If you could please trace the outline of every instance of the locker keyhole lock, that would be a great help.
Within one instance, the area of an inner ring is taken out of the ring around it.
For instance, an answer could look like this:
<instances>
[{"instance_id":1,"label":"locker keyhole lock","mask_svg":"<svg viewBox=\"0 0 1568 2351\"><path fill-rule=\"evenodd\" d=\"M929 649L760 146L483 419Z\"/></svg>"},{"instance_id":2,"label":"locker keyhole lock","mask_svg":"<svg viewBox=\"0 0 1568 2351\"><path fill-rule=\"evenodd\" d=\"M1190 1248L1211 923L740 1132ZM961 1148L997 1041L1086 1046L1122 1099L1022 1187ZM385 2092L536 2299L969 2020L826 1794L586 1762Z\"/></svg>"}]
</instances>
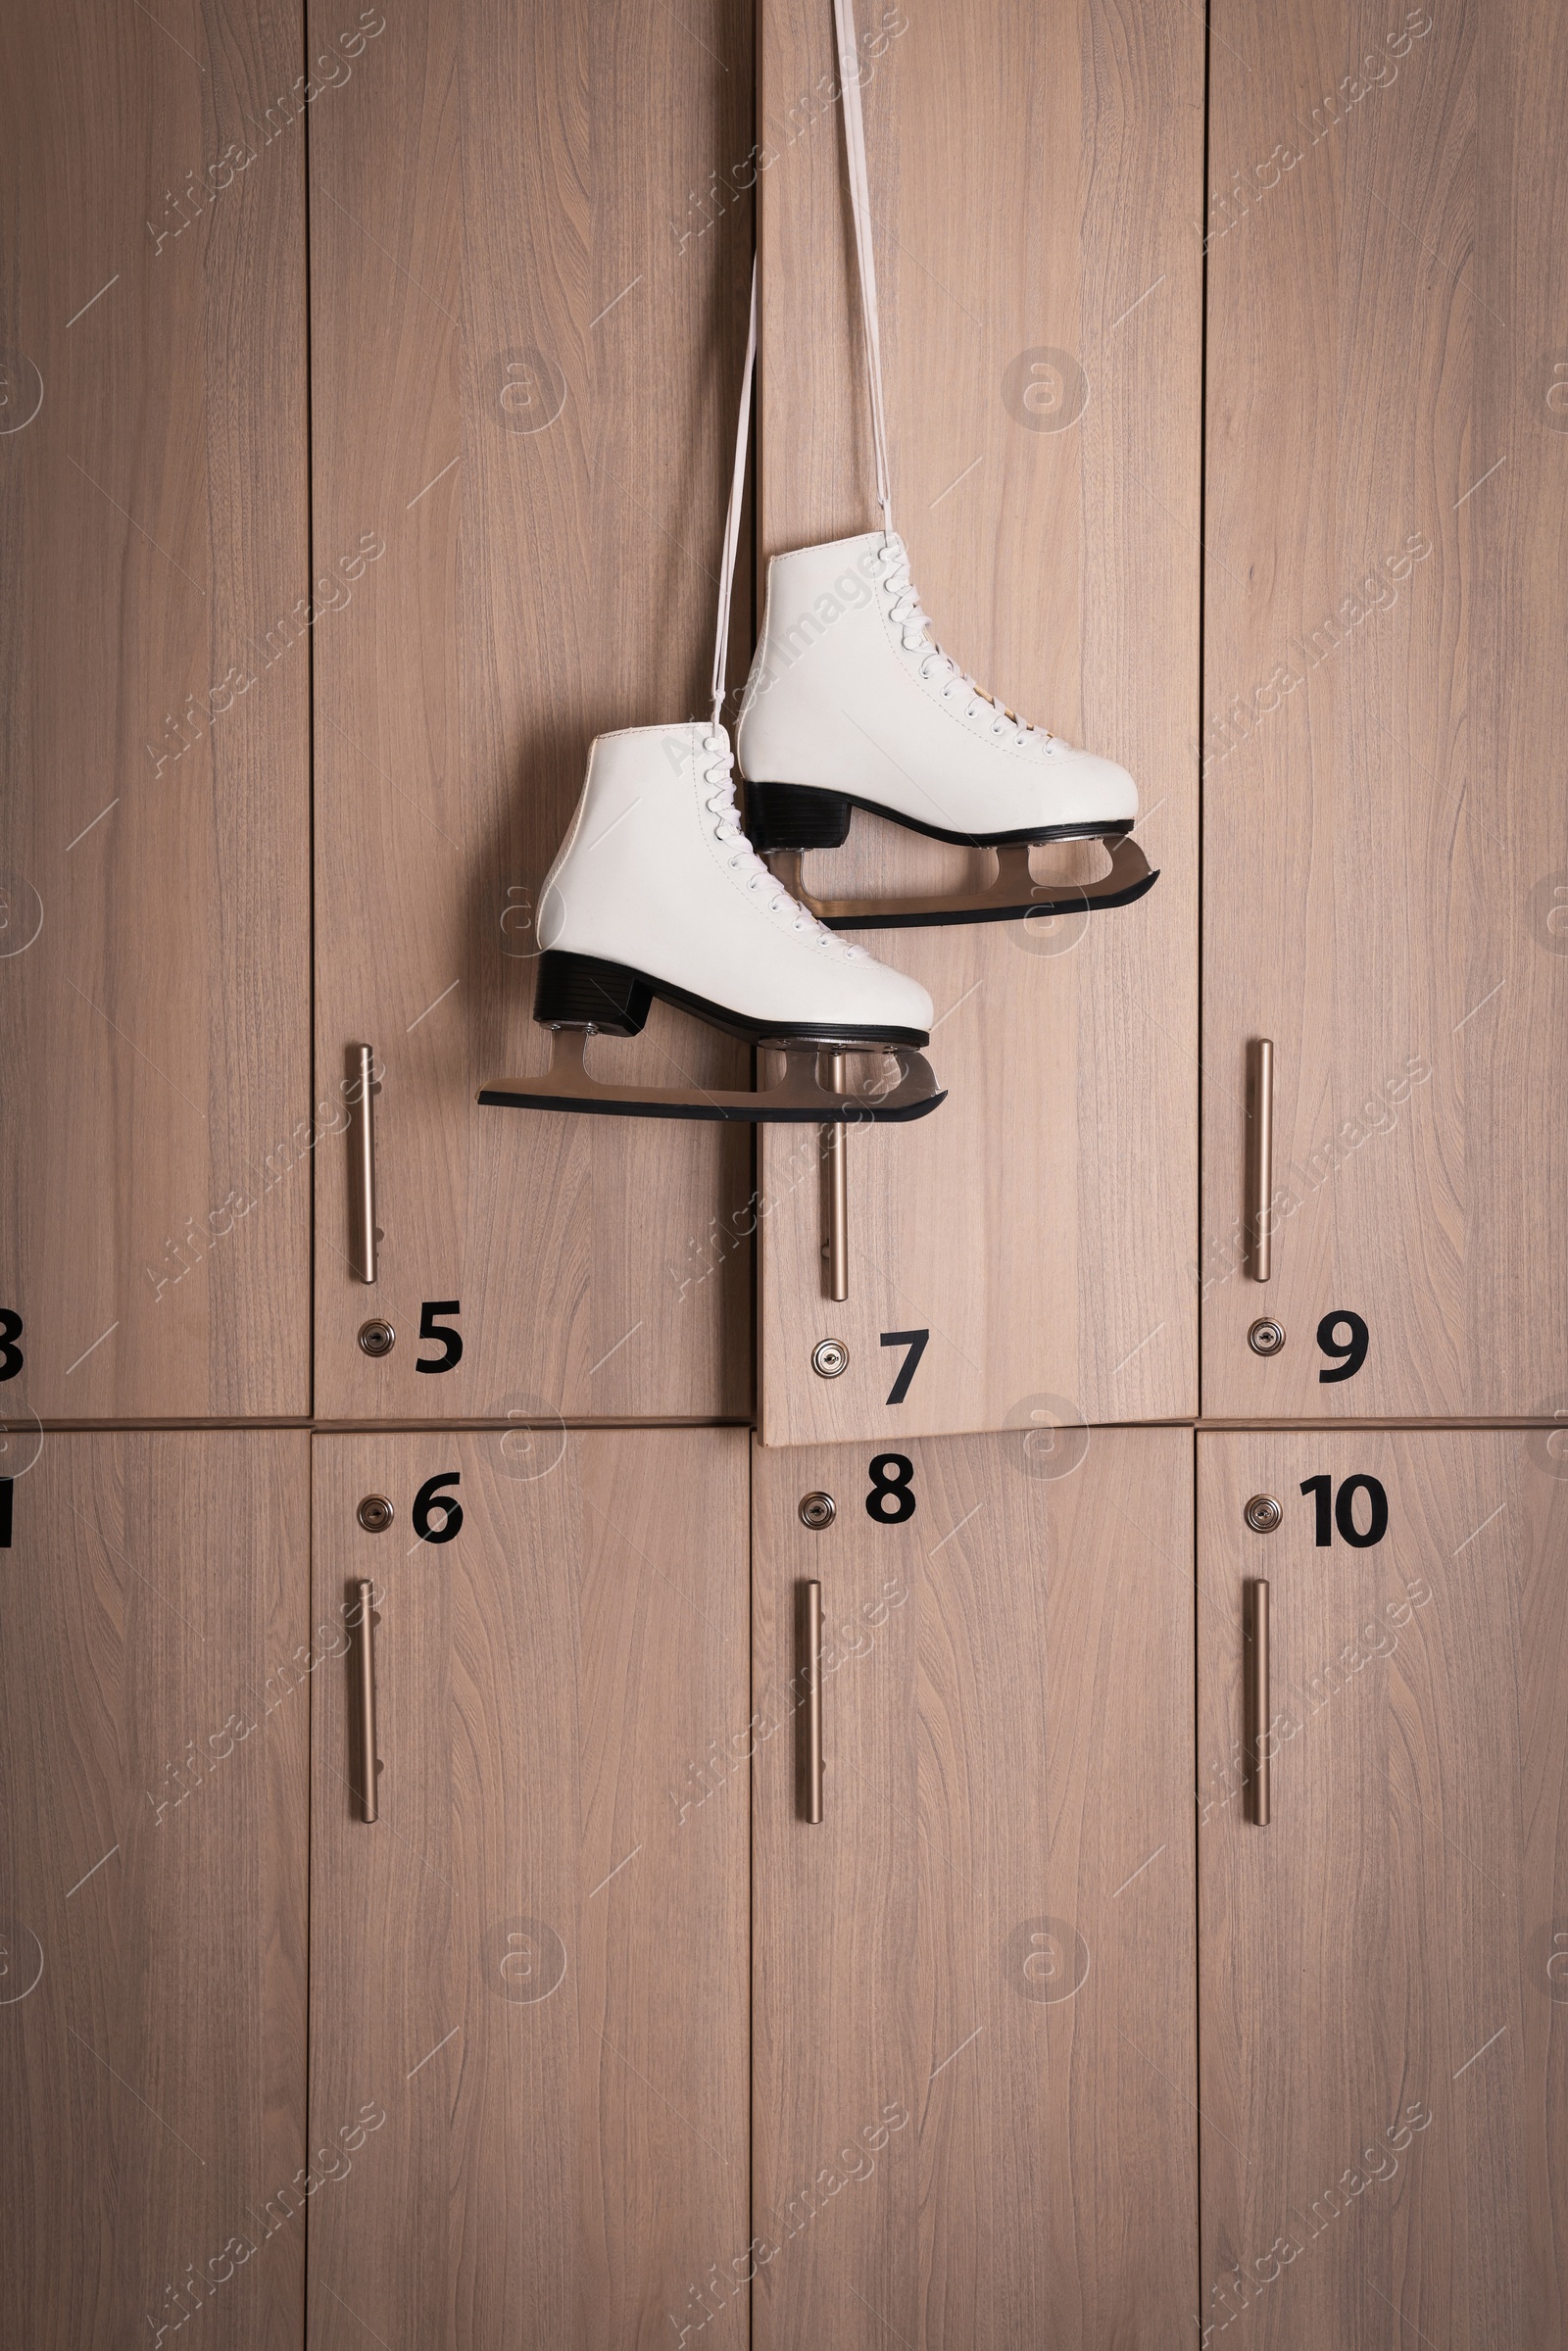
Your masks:
<instances>
[{"instance_id":1,"label":"locker keyhole lock","mask_svg":"<svg viewBox=\"0 0 1568 2351\"><path fill-rule=\"evenodd\" d=\"M1253 1321L1248 1332L1248 1343L1253 1352L1262 1357L1270 1357L1279 1353L1285 1345L1286 1335L1282 1325L1271 1317Z\"/></svg>"},{"instance_id":2,"label":"locker keyhole lock","mask_svg":"<svg viewBox=\"0 0 1568 2351\"><path fill-rule=\"evenodd\" d=\"M810 1359L813 1372L822 1379L836 1379L848 1368L850 1350L842 1341L830 1338L819 1341L813 1348Z\"/></svg>"},{"instance_id":3,"label":"locker keyhole lock","mask_svg":"<svg viewBox=\"0 0 1568 2351\"><path fill-rule=\"evenodd\" d=\"M395 1510L389 1498L379 1494L368 1494L362 1499L357 1510L358 1522L364 1531L373 1534L383 1533L392 1525Z\"/></svg>"},{"instance_id":4,"label":"locker keyhole lock","mask_svg":"<svg viewBox=\"0 0 1568 2351\"><path fill-rule=\"evenodd\" d=\"M836 1504L831 1494L821 1491L815 1491L805 1495L798 1506L800 1522L810 1531L819 1532L826 1530L836 1519Z\"/></svg>"},{"instance_id":5,"label":"locker keyhole lock","mask_svg":"<svg viewBox=\"0 0 1568 2351\"><path fill-rule=\"evenodd\" d=\"M358 1334L358 1343L365 1355L377 1360L388 1354L394 1347L396 1334L393 1326L384 1318L371 1318L361 1325Z\"/></svg>"},{"instance_id":6,"label":"locker keyhole lock","mask_svg":"<svg viewBox=\"0 0 1568 2351\"><path fill-rule=\"evenodd\" d=\"M1253 1532L1266 1533L1274 1531L1280 1526L1283 1516L1281 1505L1274 1496L1266 1494L1255 1494L1245 1504L1244 1517L1247 1524Z\"/></svg>"}]
</instances>

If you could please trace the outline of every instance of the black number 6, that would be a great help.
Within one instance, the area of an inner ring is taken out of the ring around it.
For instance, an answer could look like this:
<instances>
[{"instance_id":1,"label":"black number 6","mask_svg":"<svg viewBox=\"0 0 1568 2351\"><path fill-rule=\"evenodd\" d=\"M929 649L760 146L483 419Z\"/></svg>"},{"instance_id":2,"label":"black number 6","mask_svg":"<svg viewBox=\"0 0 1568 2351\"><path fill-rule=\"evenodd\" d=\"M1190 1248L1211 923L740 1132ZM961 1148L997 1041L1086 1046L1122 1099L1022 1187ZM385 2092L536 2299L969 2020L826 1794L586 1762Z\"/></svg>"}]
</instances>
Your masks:
<instances>
[{"instance_id":1,"label":"black number 6","mask_svg":"<svg viewBox=\"0 0 1568 2351\"><path fill-rule=\"evenodd\" d=\"M443 1544L455 1539L463 1525L464 1511L456 1496L443 1494L440 1489L459 1484L460 1473L454 1471L435 1475L425 1481L416 1495L412 1515L415 1532L420 1540L434 1545ZM432 1510L440 1511L443 1523L438 1528L432 1527L430 1514Z\"/></svg>"},{"instance_id":2,"label":"black number 6","mask_svg":"<svg viewBox=\"0 0 1568 2351\"><path fill-rule=\"evenodd\" d=\"M1334 1384L1352 1378L1364 1365L1368 1349L1369 1334L1367 1323L1359 1314L1348 1309L1334 1309L1320 1319L1316 1333L1317 1345L1324 1354L1335 1360L1331 1367L1320 1369L1318 1377L1321 1384ZM1348 1343L1340 1344L1335 1334L1342 1325L1348 1329Z\"/></svg>"}]
</instances>

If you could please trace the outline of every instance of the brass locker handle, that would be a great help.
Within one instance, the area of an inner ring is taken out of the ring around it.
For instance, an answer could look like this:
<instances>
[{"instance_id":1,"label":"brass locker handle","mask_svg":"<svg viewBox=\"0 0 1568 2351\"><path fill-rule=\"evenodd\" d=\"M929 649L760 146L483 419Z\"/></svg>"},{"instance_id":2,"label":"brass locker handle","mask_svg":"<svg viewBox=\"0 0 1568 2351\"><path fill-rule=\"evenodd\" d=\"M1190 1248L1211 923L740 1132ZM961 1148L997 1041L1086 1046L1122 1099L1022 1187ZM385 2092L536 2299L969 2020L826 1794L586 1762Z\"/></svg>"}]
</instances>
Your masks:
<instances>
[{"instance_id":1,"label":"brass locker handle","mask_svg":"<svg viewBox=\"0 0 1568 2351\"><path fill-rule=\"evenodd\" d=\"M819 1826L823 1819L823 1753L821 1683L822 1614L822 1588L819 1580L811 1580L806 1585L807 1772L807 1822Z\"/></svg>"},{"instance_id":2,"label":"brass locker handle","mask_svg":"<svg viewBox=\"0 0 1568 2351\"><path fill-rule=\"evenodd\" d=\"M1269 1697L1269 1583L1255 1578L1248 1583L1244 1625L1247 1664L1247 1745L1250 1758L1251 1822L1259 1828L1270 1824L1270 1758L1266 1740L1271 1719Z\"/></svg>"},{"instance_id":3,"label":"brass locker handle","mask_svg":"<svg viewBox=\"0 0 1568 2351\"><path fill-rule=\"evenodd\" d=\"M350 1113L350 1195L353 1270L363 1283L373 1286L377 1277L377 1244L383 1236L375 1222L374 1097L381 1090L373 1075L374 1052L368 1044L357 1043L347 1049Z\"/></svg>"},{"instance_id":4,"label":"brass locker handle","mask_svg":"<svg viewBox=\"0 0 1568 2351\"><path fill-rule=\"evenodd\" d=\"M1255 1039L1250 1047L1250 1057L1247 1224L1250 1243L1249 1270L1253 1281L1268 1282L1272 1273L1272 1217L1274 1142L1273 1131L1273 1041L1266 1039Z\"/></svg>"},{"instance_id":5,"label":"brass locker handle","mask_svg":"<svg viewBox=\"0 0 1568 2351\"><path fill-rule=\"evenodd\" d=\"M374 1825L378 1817L378 1780L381 1767L377 1748L374 1651L374 1626L378 1619L373 1609L374 1588L370 1579L358 1582L358 1641L356 1645L358 1692L359 1765L361 1819L367 1825Z\"/></svg>"},{"instance_id":6,"label":"brass locker handle","mask_svg":"<svg viewBox=\"0 0 1568 2351\"><path fill-rule=\"evenodd\" d=\"M837 1121L822 1128L822 1150L827 1164L828 1229L824 1249L828 1270L828 1296L835 1303L848 1300L848 1223L847 1122ZM834 1092L843 1095L845 1088L846 1057L841 1052L826 1055L829 1070L828 1083Z\"/></svg>"}]
</instances>

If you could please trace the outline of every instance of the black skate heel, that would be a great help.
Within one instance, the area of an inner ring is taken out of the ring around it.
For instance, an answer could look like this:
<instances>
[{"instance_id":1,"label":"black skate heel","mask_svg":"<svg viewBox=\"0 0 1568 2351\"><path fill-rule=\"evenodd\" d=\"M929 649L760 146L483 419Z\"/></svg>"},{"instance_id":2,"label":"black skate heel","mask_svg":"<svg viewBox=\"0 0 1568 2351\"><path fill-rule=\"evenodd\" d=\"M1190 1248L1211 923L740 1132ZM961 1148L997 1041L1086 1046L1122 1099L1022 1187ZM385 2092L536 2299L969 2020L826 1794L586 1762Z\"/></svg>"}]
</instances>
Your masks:
<instances>
[{"instance_id":1,"label":"black skate heel","mask_svg":"<svg viewBox=\"0 0 1568 2351\"><path fill-rule=\"evenodd\" d=\"M830 849L842 846L848 837L852 816L851 799L824 789L784 783L748 782L746 786L747 829L755 847L762 856L775 851Z\"/></svg>"},{"instance_id":2,"label":"black skate heel","mask_svg":"<svg viewBox=\"0 0 1568 2351\"><path fill-rule=\"evenodd\" d=\"M634 1037L643 1030L652 1003L652 989L636 972L616 962L565 951L544 951L539 961L533 1016L538 1024L559 1028L589 1028L619 1037Z\"/></svg>"}]
</instances>

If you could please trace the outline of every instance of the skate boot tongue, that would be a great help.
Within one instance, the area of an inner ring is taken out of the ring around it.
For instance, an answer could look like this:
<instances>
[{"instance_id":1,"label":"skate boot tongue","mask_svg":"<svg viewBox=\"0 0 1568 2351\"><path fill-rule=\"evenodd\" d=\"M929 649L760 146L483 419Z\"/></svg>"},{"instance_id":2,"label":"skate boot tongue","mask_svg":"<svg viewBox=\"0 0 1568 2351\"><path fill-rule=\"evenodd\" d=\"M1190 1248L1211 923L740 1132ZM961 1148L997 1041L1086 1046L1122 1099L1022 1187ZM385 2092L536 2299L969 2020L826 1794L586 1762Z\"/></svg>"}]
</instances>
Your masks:
<instances>
[{"instance_id":1,"label":"skate boot tongue","mask_svg":"<svg viewBox=\"0 0 1568 2351\"><path fill-rule=\"evenodd\" d=\"M833 949L841 960L868 960L870 952L858 946L848 946L811 913L769 869L746 834L736 796L733 752L724 729L710 727L701 740L708 761L702 777L710 789L704 807L715 817L714 838L729 851L728 864L776 918L789 923L790 929L822 947Z\"/></svg>"},{"instance_id":2,"label":"skate boot tongue","mask_svg":"<svg viewBox=\"0 0 1568 2351\"><path fill-rule=\"evenodd\" d=\"M904 650L925 654L919 668L922 679L945 678L944 692L961 693L967 697L969 715L977 714L976 706L983 702L997 713L995 730L999 735L1011 731L1019 743L1040 731L1003 706L947 655L931 633L932 624L912 582L907 549L896 531L885 535L882 569L891 597L890 617L901 626ZM1050 744L1054 738L1045 729L1044 740Z\"/></svg>"}]
</instances>

